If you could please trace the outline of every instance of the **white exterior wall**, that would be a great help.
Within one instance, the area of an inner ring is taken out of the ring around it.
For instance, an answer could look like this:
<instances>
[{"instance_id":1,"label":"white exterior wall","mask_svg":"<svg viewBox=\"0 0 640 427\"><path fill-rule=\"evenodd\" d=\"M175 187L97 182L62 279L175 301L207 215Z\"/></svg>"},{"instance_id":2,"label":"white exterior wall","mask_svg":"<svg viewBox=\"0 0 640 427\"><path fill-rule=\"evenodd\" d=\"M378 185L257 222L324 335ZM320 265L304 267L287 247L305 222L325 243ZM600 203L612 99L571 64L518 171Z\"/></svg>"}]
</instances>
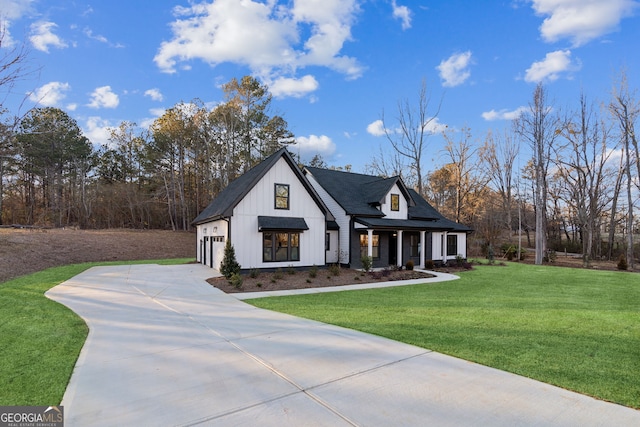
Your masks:
<instances>
[{"instance_id":1,"label":"white exterior wall","mask_svg":"<svg viewBox=\"0 0 640 427\"><path fill-rule=\"evenodd\" d=\"M327 250L325 255L326 259L326 263L332 264L339 262L339 230L328 230L327 233L329 233L330 241L329 250Z\"/></svg>"},{"instance_id":2,"label":"white exterior wall","mask_svg":"<svg viewBox=\"0 0 640 427\"><path fill-rule=\"evenodd\" d=\"M196 251L197 257L197 261L204 264L202 257L203 253L200 241L204 241L204 237L222 237L221 241L215 241L212 243L208 243L205 251L206 257L206 264L209 265L210 256L209 254L212 247L213 249L213 263L212 268L219 269L224 253L224 248L228 234L228 225L226 221L222 220L199 224L196 229L197 237L197 246Z\"/></svg>"},{"instance_id":3,"label":"white exterior wall","mask_svg":"<svg viewBox=\"0 0 640 427\"><path fill-rule=\"evenodd\" d=\"M432 232L432 259L435 261L441 261L445 260L447 261L456 259L456 255L460 254L463 258L467 258L466 247L467 242L466 241L467 236L466 233L459 233L449 232L445 234L450 235L457 235L457 253L454 255L445 256L442 245L443 241L443 235L446 233L440 232Z\"/></svg>"},{"instance_id":4,"label":"white exterior wall","mask_svg":"<svg viewBox=\"0 0 640 427\"><path fill-rule=\"evenodd\" d=\"M330 252L334 252L334 257L331 259L337 259L340 263L345 264L349 263L349 245L350 223L350 218L344 210L314 178L310 173L307 174L307 178L334 217L339 227L338 238L338 246L334 249L333 245ZM327 262L331 262L328 256L327 258Z\"/></svg>"},{"instance_id":5,"label":"white exterior wall","mask_svg":"<svg viewBox=\"0 0 640 427\"><path fill-rule=\"evenodd\" d=\"M397 185L398 184L394 184L394 185L386 196L384 202L381 206L381 211L386 215L385 218L394 219L408 219L408 206L407 201ZM399 197L399 211L391 211L391 194L397 194Z\"/></svg>"},{"instance_id":6,"label":"white exterior wall","mask_svg":"<svg viewBox=\"0 0 640 427\"><path fill-rule=\"evenodd\" d=\"M284 266L308 266L325 264L325 240L326 220L323 213L285 160L281 158L249 192L235 208L231 220L231 242L234 247L237 261L243 269L258 268L272 268ZM263 234L258 231L258 216L299 217L304 218L310 230L300 231L300 261L268 262L263 262ZM289 184L289 210L275 209L274 189L275 184Z\"/></svg>"}]
</instances>

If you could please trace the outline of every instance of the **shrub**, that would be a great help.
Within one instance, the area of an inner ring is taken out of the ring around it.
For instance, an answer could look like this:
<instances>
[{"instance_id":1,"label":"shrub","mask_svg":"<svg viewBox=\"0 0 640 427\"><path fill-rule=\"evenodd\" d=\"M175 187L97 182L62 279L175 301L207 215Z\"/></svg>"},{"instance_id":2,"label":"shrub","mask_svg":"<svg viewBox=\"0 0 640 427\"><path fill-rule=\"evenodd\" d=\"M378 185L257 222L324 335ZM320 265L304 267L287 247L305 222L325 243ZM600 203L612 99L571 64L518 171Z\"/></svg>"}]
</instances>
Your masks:
<instances>
[{"instance_id":1,"label":"shrub","mask_svg":"<svg viewBox=\"0 0 640 427\"><path fill-rule=\"evenodd\" d=\"M278 268L273 274L273 279L275 280L279 280L283 278L283 273L281 268Z\"/></svg>"},{"instance_id":2,"label":"shrub","mask_svg":"<svg viewBox=\"0 0 640 427\"><path fill-rule=\"evenodd\" d=\"M243 283L243 279L241 275L239 273L235 273L230 277L229 281L236 289L240 289L241 288Z\"/></svg>"},{"instance_id":3,"label":"shrub","mask_svg":"<svg viewBox=\"0 0 640 427\"><path fill-rule=\"evenodd\" d=\"M294 266L289 265L287 268L287 274L292 275L294 275L296 273L294 268L292 267Z\"/></svg>"},{"instance_id":4,"label":"shrub","mask_svg":"<svg viewBox=\"0 0 640 427\"><path fill-rule=\"evenodd\" d=\"M462 267L465 261L461 254L457 254L456 257L456 263L458 267Z\"/></svg>"},{"instance_id":5,"label":"shrub","mask_svg":"<svg viewBox=\"0 0 640 427\"><path fill-rule=\"evenodd\" d=\"M312 283L311 279L306 279L306 283Z\"/></svg>"},{"instance_id":6,"label":"shrub","mask_svg":"<svg viewBox=\"0 0 640 427\"><path fill-rule=\"evenodd\" d=\"M625 257L624 254L621 254L618 261L617 266L618 270L626 270L628 269L628 265Z\"/></svg>"},{"instance_id":7,"label":"shrub","mask_svg":"<svg viewBox=\"0 0 640 427\"><path fill-rule=\"evenodd\" d=\"M371 271L373 264L373 258L365 255L361 257L361 259L362 267L365 272L367 272Z\"/></svg>"},{"instance_id":8,"label":"shrub","mask_svg":"<svg viewBox=\"0 0 640 427\"><path fill-rule=\"evenodd\" d=\"M341 271L340 270L340 266L337 264L332 264L331 266L330 264L329 270L330 274L334 276L339 276Z\"/></svg>"},{"instance_id":9,"label":"shrub","mask_svg":"<svg viewBox=\"0 0 640 427\"><path fill-rule=\"evenodd\" d=\"M436 267L433 260L426 260L425 263L425 268L431 270Z\"/></svg>"},{"instance_id":10,"label":"shrub","mask_svg":"<svg viewBox=\"0 0 640 427\"><path fill-rule=\"evenodd\" d=\"M235 251L229 239L227 239L224 250L223 258L220 266L220 270L221 274L223 274L225 278L230 279L234 274L238 274L241 268L240 264L236 261Z\"/></svg>"},{"instance_id":11,"label":"shrub","mask_svg":"<svg viewBox=\"0 0 640 427\"><path fill-rule=\"evenodd\" d=\"M309 271L309 276L312 278L316 278L318 271L318 267L314 264Z\"/></svg>"},{"instance_id":12,"label":"shrub","mask_svg":"<svg viewBox=\"0 0 640 427\"><path fill-rule=\"evenodd\" d=\"M386 268L381 271L382 277L387 277L391 274L391 270L388 268Z\"/></svg>"},{"instance_id":13,"label":"shrub","mask_svg":"<svg viewBox=\"0 0 640 427\"><path fill-rule=\"evenodd\" d=\"M259 275L259 270L256 268L252 268L251 270L250 268L249 276L252 278L257 278Z\"/></svg>"},{"instance_id":14,"label":"shrub","mask_svg":"<svg viewBox=\"0 0 640 427\"><path fill-rule=\"evenodd\" d=\"M407 270L413 270L414 268L414 262L412 260L408 260L406 264L406 266L405 264Z\"/></svg>"}]
</instances>

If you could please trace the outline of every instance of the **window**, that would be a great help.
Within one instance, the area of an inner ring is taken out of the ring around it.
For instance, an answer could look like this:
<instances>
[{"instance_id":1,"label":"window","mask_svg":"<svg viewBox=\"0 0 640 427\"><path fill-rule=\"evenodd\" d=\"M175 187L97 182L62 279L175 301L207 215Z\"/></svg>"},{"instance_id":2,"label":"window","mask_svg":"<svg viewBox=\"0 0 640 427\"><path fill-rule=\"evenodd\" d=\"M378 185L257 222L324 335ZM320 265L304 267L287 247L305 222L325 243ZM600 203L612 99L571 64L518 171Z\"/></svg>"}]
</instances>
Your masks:
<instances>
[{"instance_id":1,"label":"window","mask_svg":"<svg viewBox=\"0 0 640 427\"><path fill-rule=\"evenodd\" d=\"M457 246L457 235L447 235L447 256L454 256L458 255Z\"/></svg>"},{"instance_id":2,"label":"window","mask_svg":"<svg viewBox=\"0 0 640 427\"><path fill-rule=\"evenodd\" d=\"M368 234L361 234L360 237L361 257L368 256ZM379 259L379 236L376 234L372 234L372 258Z\"/></svg>"},{"instance_id":3,"label":"window","mask_svg":"<svg viewBox=\"0 0 640 427\"><path fill-rule=\"evenodd\" d=\"M420 255L420 247L419 236L414 234L413 234L411 235L410 236L410 256L413 257L419 257Z\"/></svg>"},{"instance_id":4,"label":"window","mask_svg":"<svg viewBox=\"0 0 640 427\"><path fill-rule=\"evenodd\" d=\"M263 261L265 262L300 261L299 240L299 232L265 232L263 235Z\"/></svg>"},{"instance_id":5,"label":"window","mask_svg":"<svg viewBox=\"0 0 640 427\"><path fill-rule=\"evenodd\" d=\"M275 184L275 209L284 209L289 210L289 184Z\"/></svg>"},{"instance_id":6,"label":"window","mask_svg":"<svg viewBox=\"0 0 640 427\"><path fill-rule=\"evenodd\" d=\"M399 195L397 194L391 194L391 210L394 211L399 211L400 207L399 206Z\"/></svg>"},{"instance_id":7,"label":"window","mask_svg":"<svg viewBox=\"0 0 640 427\"><path fill-rule=\"evenodd\" d=\"M330 233L326 233L325 240L325 251L329 251L330 249Z\"/></svg>"}]
</instances>

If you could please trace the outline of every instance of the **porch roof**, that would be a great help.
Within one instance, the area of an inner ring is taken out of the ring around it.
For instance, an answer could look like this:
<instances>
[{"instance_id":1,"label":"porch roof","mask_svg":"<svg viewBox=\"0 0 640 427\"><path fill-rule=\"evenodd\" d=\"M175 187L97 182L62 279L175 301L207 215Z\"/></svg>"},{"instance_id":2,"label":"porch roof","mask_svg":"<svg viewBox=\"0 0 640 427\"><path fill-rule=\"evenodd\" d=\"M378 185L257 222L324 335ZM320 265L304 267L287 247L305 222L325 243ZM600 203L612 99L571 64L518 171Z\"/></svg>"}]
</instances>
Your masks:
<instances>
[{"instance_id":1,"label":"porch roof","mask_svg":"<svg viewBox=\"0 0 640 427\"><path fill-rule=\"evenodd\" d=\"M433 221L429 221L414 219L409 219L405 220L401 219L375 218L363 217L355 217L354 221L369 228L380 230L397 230L418 231L422 230L429 231L467 231L461 227L457 227L459 224L443 219Z\"/></svg>"}]
</instances>

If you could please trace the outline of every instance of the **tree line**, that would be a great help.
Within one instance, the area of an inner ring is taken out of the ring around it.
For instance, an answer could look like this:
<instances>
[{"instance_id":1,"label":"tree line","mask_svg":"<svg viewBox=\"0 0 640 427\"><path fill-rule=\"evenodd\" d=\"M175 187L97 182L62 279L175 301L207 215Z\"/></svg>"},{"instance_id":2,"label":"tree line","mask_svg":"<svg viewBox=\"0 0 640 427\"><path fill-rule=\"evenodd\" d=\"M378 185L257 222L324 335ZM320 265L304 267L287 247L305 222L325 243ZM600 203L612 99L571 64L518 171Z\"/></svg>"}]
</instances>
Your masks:
<instances>
[{"instance_id":1,"label":"tree line","mask_svg":"<svg viewBox=\"0 0 640 427\"><path fill-rule=\"evenodd\" d=\"M20 119L5 117L0 129L0 224L35 224L59 227L72 225L84 228L109 228L113 227L189 229L192 219L230 182L270 154L294 140L287 123L281 116L270 114L271 97L267 88L252 77L246 76L239 80L233 79L223 86L225 101L210 110L200 101L182 102L167 110L146 129L142 130L135 123L123 122L111 131L108 144L96 149L82 132L75 120L61 109L49 107L32 109Z\"/></svg>"},{"instance_id":2,"label":"tree line","mask_svg":"<svg viewBox=\"0 0 640 427\"><path fill-rule=\"evenodd\" d=\"M535 262L539 264L553 256L553 251L566 251L583 254L583 263L588 266L593 259L611 259L623 255L632 266L640 251L636 242L640 229L637 212L638 194L640 187L640 157L635 127L640 111L640 104L623 71L615 83L609 101L593 102L583 93L572 108L562 109L548 98L548 89L542 84L537 85L528 106L505 129L493 131L474 139L469 128L435 130L429 125L434 122L441 107L441 101L433 109L424 82L416 102L400 101L395 121L382 122L391 151L382 149L367 166L368 171L385 176L399 175L425 197L444 215L474 228L476 239L485 251L505 241L515 244L524 236L524 246L535 247ZM441 131L444 138L444 165L432 171L423 172L422 157L428 146L428 137Z\"/></svg>"}]
</instances>

